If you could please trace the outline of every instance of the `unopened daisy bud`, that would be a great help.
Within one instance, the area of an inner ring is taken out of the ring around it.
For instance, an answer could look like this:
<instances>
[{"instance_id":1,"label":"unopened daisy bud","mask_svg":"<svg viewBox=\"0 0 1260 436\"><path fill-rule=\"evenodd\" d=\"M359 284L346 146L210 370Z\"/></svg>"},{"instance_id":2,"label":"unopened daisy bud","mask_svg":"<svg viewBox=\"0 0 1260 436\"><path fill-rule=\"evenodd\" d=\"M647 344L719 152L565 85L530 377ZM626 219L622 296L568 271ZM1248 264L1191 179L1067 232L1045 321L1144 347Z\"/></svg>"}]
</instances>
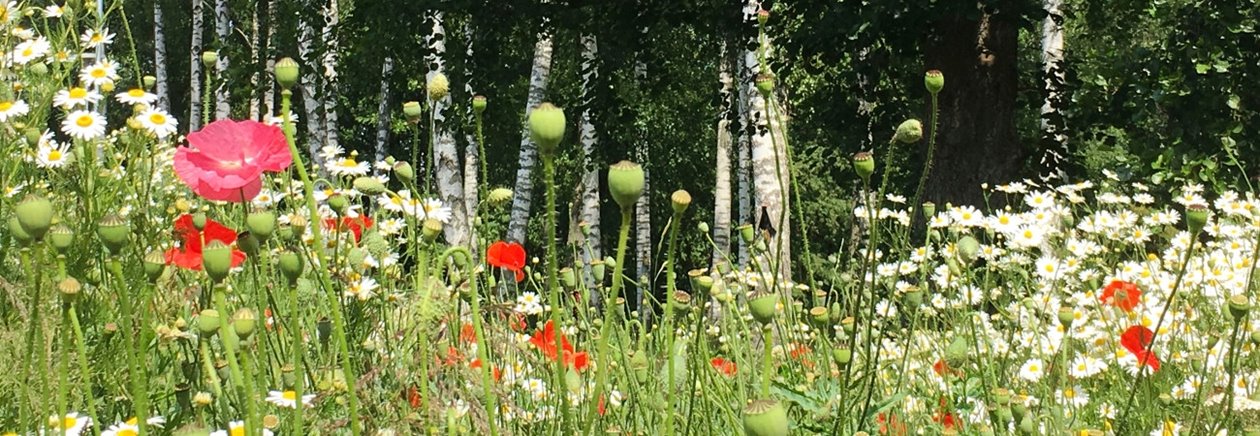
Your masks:
<instances>
[{"instance_id":1,"label":"unopened daisy bud","mask_svg":"<svg viewBox=\"0 0 1260 436\"><path fill-rule=\"evenodd\" d=\"M46 197L35 195L28 195L13 208L20 225L30 236L36 240L42 240L52 225L53 211L52 203Z\"/></svg>"},{"instance_id":2,"label":"unopened daisy bud","mask_svg":"<svg viewBox=\"0 0 1260 436\"><path fill-rule=\"evenodd\" d=\"M296 284L297 280L302 274L304 266L298 254L287 250L279 254L279 266L282 273L291 285Z\"/></svg>"},{"instance_id":3,"label":"unopened daisy bud","mask_svg":"<svg viewBox=\"0 0 1260 436\"><path fill-rule=\"evenodd\" d=\"M743 410L743 421L744 433L749 436L787 436L789 432L789 422L784 408L779 402L771 399L759 399L751 401Z\"/></svg>"},{"instance_id":4,"label":"unopened daisy bud","mask_svg":"<svg viewBox=\"0 0 1260 436\"><path fill-rule=\"evenodd\" d=\"M1245 319L1251 307L1246 295L1238 294L1230 297L1228 301L1228 310L1235 322L1240 322Z\"/></svg>"},{"instance_id":5,"label":"unopened daisy bud","mask_svg":"<svg viewBox=\"0 0 1260 436\"><path fill-rule=\"evenodd\" d=\"M296 61L289 57L285 57L277 61L274 66L274 76L277 83L283 90L287 90L291 89L297 85L300 77L300 66Z\"/></svg>"},{"instance_id":6,"label":"unopened daisy bud","mask_svg":"<svg viewBox=\"0 0 1260 436\"><path fill-rule=\"evenodd\" d=\"M980 246L979 242L973 236L968 235L959 239L956 245L959 258L968 264L972 263L978 258Z\"/></svg>"},{"instance_id":7,"label":"unopened daisy bud","mask_svg":"<svg viewBox=\"0 0 1260 436\"><path fill-rule=\"evenodd\" d=\"M1207 206L1202 204L1190 204L1186 210L1186 219L1188 229L1192 235L1197 235L1206 225L1209 215Z\"/></svg>"},{"instance_id":8,"label":"unopened daisy bud","mask_svg":"<svg viewBox=\"0 0 1260 436\"><path fill-rule=\"evenodd\" d=\"M265 241L269 239L275 231L277 222L274 213L267 211L256 211L247 215L246 220L246 229L261 241Z\"/></svg>"},{"instance_id":9,"label":"unopened daisy bud","mask_svg":"<svg viewBox=\"0 0 1260 436\"><path fill-rule=\"evenodd\" d=\"M852 160L853 166L855 171L864 183L868 183L875 169L875 164L872 153L863 151L853 155Z\"/></svg>"},{"instance_id":10,"label":"unopened daisy bud","mask_svg":"<svg viewBox=\"0 0 1260 436\"><path fill-rule=\"evenodd\" d=\"M767 325L773 321L776 314L779 298L778 294L771 292L767 292L753 297L749 302L749 309L755 320L763 325Z\"/></svg>"},{"instance_id":11,"label":"unopened daisy bud","mask_svg":"<svg viewBox=\"0 0 1260 436\"><path fill-rule=\"evenodd\" d=\"M898 142L909 144L917 142L921 140L923 135L922 123L918 120L914 119L910 119L903 122L898 126L893 139Z\"/></svg>"},{"instance_id":12,"label":"unopened daisy bud","mask_svg":"<svg viewBox=\"0 0 1260 436\"><path fill-rule=\"evenodd\" d=\"M741 239L745 244L749 244L753 243L756 235L754 227L750 224L744 224L737 227L737 231L738 231Z\"/></svg>"},{"instance_id":13,"label":"unopened daisy bud","mask_svg":"<svg viewBox=\"0 0 1260 436\"><path fill-rule=\"evenodd\" d=\"M768 20L770 16L770 12L764 9L759 9L757 12L757 20L760 25L765 25Z\"/></svg>"},{"instance_id":14,"label":"unopened daisy bud","mask_svg":"<svg viewBox=\"0 0 1260 436\"><path fill-rule=\"evenodd\" d=\"M1065 307L1061 307L1057 313L1057 317L1061 324L1065 327L1071 327L1075 320L1075 314L1073 309Z\"/></svg>"},{"instance_id":15,"label":"unopened daisy bud","mask_svg":"<svg viewBox=\"0 0 1260 436\"><path fill-rule=\"evenodd\" d=\"M675 214L679 214L680 215L686 211L692 200L691 194L684 190L676 190L671 196L671 206Z\"/></svg>"},{"instance_id":16,"label":"unopened daisy bud","mask_svg":"<svg viewBox=\"0 0 1260 436\"><path fill-rule=\"evenodd\" d=\"M71 247L75 238L75 235L72 229L63 224L57 224L51 228L47 236L49 242L57 251L64 253Z\"/></svg>"},{"instance_id":17,"label":"unopened daisy bud","mask_svg":"<svg viewBox=\"0 0 1260 436\"><path fill-rule=\"evenodd\" d=\"M221 325L222 320L218 311L213 309L204 309L199 313L195 319L198 330L203 336L210 336L217 333Z\"/></svg>"},{"instance_id":18,"label":"unopened daisy bud","mask_svg":"<svg viewBox=\"0 0 1260 436\"><path fill-rule=\"evenodd\" d=\"M66 277L58 283L57 287L63 298L66 303L70 304L77 300L82 289L81 283L76 279L72 277Z\"/></svg>"},{"instance_id":19,"label":"unopened daisy bud","mask_svg":"<svg viewBox=\"0 0 1260 436\"><path fill-rule=\"evenodd\" d=\"M152 250L145 255L143 259L143 269L147 278L150 283L154 283L162 274L165 270L166 264L165 254L159 250Z\"/></svg>"},{"instance_id":20,"label":"unopened daisy bud","mask_svg":"<svg viewBox=\"0 0 1260 436\"><path fill-rule=\"evenodd\" d=\"M944 77L941 71L933 69L935 70L930 70L925 73L924 83L927 90L932 94L937 94L943 89L944 83Z\"/></svg>"},{"instance_id":21,"label":"unopened daisy bud","mask_svg":"<svg viewBox=\"0 0 1260 436\"><path fill-rule=\"evenodd\" d=\"M119 253L128 241L131 232L128 223L122 218L117 215L110 214L102 218L98 224L97 229L97 233L100 240L110 252L115 254Z\"/></svg>"},{"instance_id":22,"label":"unopened daisy bud","mask_svg":"<svg viewBox=\"0 0 1260 436\"><path fill-rule=\"evenodd\" d=\"M242 340L248 340L256 328L257 320L257 315L251 308L241 308L233 314L232 326L238 337Z\"/></svg>"},{"instance_id":23,"label":"unopened daisy bud","mask_svg":"<svg viewBox=\"0 0 1260 436\"><path fill-rule=\"evenodd\" d=\"M969 345L966 339L961 336L957 336L946 349L944 359L947 364L953 368L959 368L963 366L967 363L969 356Z\"/></svg>"},{"instance_id":24,"label":"unopened daisy bud","mask_svg":"<svg viewBox=\"0 0 1260 436\"><path fill-rule=\"evenodd\" d=\"M474 111L478 114L483 113L487 106L487 98L482 95L475 95L472 99L472 107Z\"/></svg>"},{"instance_id":25,"label":"unopened daisy bud","mask_svg":"<svg viewBox=\"0 0 1260 436\"><path fill-rule=\"evenodd\" d=\"M403 112L408 122L415 124L422 120L423 109L419 102L415 101L408 101L403 103Z\"/></svg>"},{"instance_id":26,"label":"unopened daisy bud","mask_svg":"<svg viewBox=\"0 0 1260 436\"><path fill-rule=\"evenodd\" d=\"M430 218L425 220L423 223L422 232L422 236L426 242L434 242L443 231L443 224L438 220Z\"/></svg>"},{"instance_id":27,"label":"unopened daisy bud","mask_svg":"<svg viewBox=\"0 0 1260 436\"><path fill-rule=\"evenodd\" d=\"M378 195L383 193L387 190L385 186L378 178L366 176L357 177L353 182L353 187L357 190L368 195Z\"/></svg>"},{"instance_id":28,"label":"unopened daisy bud","mask_svg":"<svg viewBox=\"0 0 1260 436\"><path fill-rule=\"evenodd\" d=\"M216 67L218 62L219 56L217 51L207 51L202 53L201 58L203 65L208 69L212 69Z\"/></svg>"},{"instance_id":29,"label":"unopened daisy bud","mask_svg":"<svg viewBox=\"0 0 1260 436\"><path fill-rule=\"evenodd\" d=\"M644 171L640 165L629 161L624 160L610 166L607 178L610 194L623 211L632 208L644 191L645 181Z\"/></svg>"},{"instance_id":30,"label":"unopened daisy bud","mask_svg":"<svg viewBox=\"0 0 1260 436\"><path fill-rule=\"evenodd\" d=\"M441 100L447 96L449 92L449 80L443 73L437 72L430 77L426 84L426 89L428 96L431 101L436 101Z\"/></svg>"},{"instance_id":31,"label":"unopened daisy bud","mask_svg":"<svg viewBox=\"0 0 1260 436\"><path fill-rule=\"evenodd\" d=\"M40 142L42 138L42 134L41 130L33 127L31 127L24 130L24 139L29 146L34 147L38 147Z\"/></svg>"},{"instance_id":32,"label":"unopened daisy bud","mask_svg":"<svg viewBox=\"0 0 1260 436\"><path fill-rule=\"evenodd\" d=\"M760 73L755 77L755 81L754 83L756 88L763 98L768 98L775 88L775 76L769 73Z\"/></svg>"},{"instance_id":33,"label":"unopened daisy bud","mask_svg":"<svg viewBox=\"0 0 1260 436\"><path fill-rule=\"evenodd\" d=\"M204 245L202 256L203 258L203 268L212 281L219 284L228 274L231 268L232 258L232 248L221 241L217 240L211 240Z\"/></svg>"},{"instance_id":34,"label":"unopened daisy bud","mask_svg":"<svg viewBox=\"0 0 1260 436\"><path fill-rule=\"evenodd\" d=\"M566 118L562 109L548 102L543 102L530 112L528 120L531 138L538 146L539 155L546 159L554 158L559 143L563 140L566 126Z\"/></svg>"}]
</instances>

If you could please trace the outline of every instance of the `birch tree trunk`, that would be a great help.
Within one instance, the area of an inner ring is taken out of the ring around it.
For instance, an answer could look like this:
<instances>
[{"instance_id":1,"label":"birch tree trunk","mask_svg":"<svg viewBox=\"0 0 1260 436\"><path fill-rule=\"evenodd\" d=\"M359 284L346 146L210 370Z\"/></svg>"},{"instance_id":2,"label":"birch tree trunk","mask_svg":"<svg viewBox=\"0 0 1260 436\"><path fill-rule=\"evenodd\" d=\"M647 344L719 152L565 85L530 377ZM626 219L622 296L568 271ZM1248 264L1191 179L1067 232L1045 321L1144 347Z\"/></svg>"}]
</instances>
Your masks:
<instances>
[{"instance_id":1,"label":"birch tree trunk","mask_svg":"<svg viewBox=\"0 0 1260 436\"><path fill-rule=\"evenodd\" d=\"M1047 13L1042 25L1042 58L1046 97L1041 110L1042 143L1046 145L1041 161L1043 171L1042 180L1047 181L1057 178L1062 180L1066 175L1064 165L1069 153L1063 115L1062 116L1063 98L1062 91L1066 80L1064 66L1064 32L1063 23L1064 17L1061 10L1063 0L1044 0L1043 5Z\"/></svg>"},{"instance_id":2,"label":"birch tree trunk","mask_svg":"<svg viewBox=\"0 0 1260 436\"><path fill-rule=\"evenodd\" d=\"M380 96L377 115L377 131L374 158L374 162L383 162L388 156L387 149L388 145L390 121L390 79L394 66L394 61L392 57L386 56L382 64L380 87ZM373 173L380 175L382 171L377 168Z\"/></svg>"},{"instance_id":3,"label":"birch tree trunk","mask_svg":"<svg viewBox=\"0 0 1260 436\"><path fill-rule=\"evenodd\" d=\"M202 39L204 31L204 23L202 7L202 0L192 0L192 17L190 41L190 58L189 114L188 121L189 131L199 130L201 126L202 94L202 74L201 54L204 50Z\"/></svg>"},{"instance_id":4,"label":"birch tree trunk","mask_svg":"<svg viewBox=\"0 0 1260 436\"><path fill-rule=\"evenodd\" d=\"M446 241L453 246L467 245L470 232L467 211L464 205L463 175L454 136L446 122L446 112L452 101L449 91L443 99L432 102L433 106L434 128L431 133L432 139L437 190L440 198L452 211L450 220L443 228ZM444 61L446 33L443 24L443 15L439 12L433 12L430 18L432 22L432 31L427 40L429 51L426 62L434 68L426 74L426 81L439 73L444 74L445 60Z\"/></svg>"},{"instance_id":5,"label":"birch tree trunk","mask_svg":"<svg viewBox=\"0 0 1260 436\"><path fill-rule=\"evenodd\" d=\"M750 149L751 145L750 140L755 130L749 109L750 94L757 92L746 85L752 82L754 74L751 68L746 61L749 52L745 50L736 54L737 84L737 102L736 109L738 113L735 117L738 123L736 144L738 213L738 221L740 225L753 223L754 218L752 214L755 207L752 188L751 169L752 165ZM742 268L749 264L749 255L748 244L742 238L738 238L738 266Z\"/></svg>"},{"instance_id":6,"label":"birch tree trunk","mask_svg":"<svg viewBox=\"0 0 1260 436\"><path fill-rule=\"evenodd\" d=\"M275 81L270 79L274 73L274 66L276 58L275 30L277 26L276 15L276 10L280 6L273 1L268 0L266 37L264 41L266 49L264 52L265 60L264 76L262 90L262 110L264 114L271 115L280 115L274 101L275 95Z\"/></svg>"},{"instance_id":7,"label":"birch tree trunk","mask_svg":"<svg viewBox=\"0 0 1260 436\"><path fill-rule=\"evenodd\" d=\"M643 128L639 127L636 131L634 151L636 161L642 165L644 173L644 194L640 196L636 203L635 214L635 240L636 278L639 282L636 298L637 303L644 325L651 325L653 313L646 297L653 294L655 288L652 276L652 247L651 202L652 193L651 184L651 162L648 143ZM635 62L634 72L635 82L639 85L646 80L647 67L641 56ZM646 40L647 28L640 28L640 41Z\"/></svg>"},{"instance_id":8,"label":"birch tree trunk","mask_svg":"<svg viewBox=\"0 0 1260 436\"><path fill-rule=\"evenodd\" d=\"M537 163L537 153L536 146L530 138L527 125L523 123L521 145L510 219L507 235L509 241L524 243L526 238L526 228L530 214L533 191L533 170ZM544 97L551 67L552 53L552 36L549 30L545 28L548 24L544 22L544 30L539 34L534 50L534 55L530 77L530 86L528 94L524 119L528 119L530 113L534 107L541 103Z\"/></svg>"},{"instance_id":9,"label":"birch tree trunk","mask_svg":"<svg viewBox=\"0 0 1260 436\"><path fill-rule=\"evenodd\" d=\"M758 207L754 212L758 217L759 228L765 228L767 218L774 234L767 242L768 262L762 262L763 266L778 266L774 272L779 279L790 280L790 237L789 190L790 184L784 131L780 121L784 118L781 108L769 106L767 100L757 91L754 82L750 81L743 84L749 94L749 112L754 128L751 134L751 158L754 188ZM761 71L766 69L760 63L756 52L748 51L745 55L745 62L751 71ZM757 9L745 7L745 20L754 21ZM747 6L756 6L756 0L750 0ZM768 46L768 41L759 41L763 46Z\"/></svg>"},{"instance_id":10,"label":"birch tree trunk","mask_svg":"<svg viewBox=\"0 0 1260 436\"><path fill-rule=\"evenodd\" d=\"M712 236L715 246L712 256L714 266L729 256L731 229L731 167L730 156L732 144L730 121L734 81L730 71L730 63L726 53L726 48L723 44L721 58L719 82L721 86L719 92L721 107L718 118L716 137L715 187L714 196L715 203Z\"/></svg>"},{"instance_id":11,"label":"birch tree trunk","mask_svg":"<svg viewBox=\"0 0 1260 436\"><path fill-rule=\"evenodd\" d=\"M319 152L323 145L324 131L324 124L320 111L323 105L317 92L317 77L312 68L303 68L301 78L303 105L307 129L307 144L313 164L322 174L325 162ZM310 66L314 57L312 45L314 40L313 28L304 20L299 18L298 25L299 35L298 51L301 64Z\"/></svg>"},{"instance_id":12,"label":"birch tree trunk","mask_svg":"<svg viewBox=\"0 0 1260 436\"><path fill-rule=\"evenodd\" d=\"M474 221L477 216L479 201L480 180L479 163L480 157L475 128L466 129L463 173L464 177L464 205L469 224L469 239L470 247L474 252L478 252L478 237L475 233ZM477 70L474 61L474 39L475 35L471 17L464 22L464 33L467 43L465 50L465 66L463 70L465 97L465 108L464 119L468 126L475 126L474 115L470 99L476 94L473 85L473 72Z\"/></svg>"},{"instance_id":13,"label":"birch tree trunk","mask_svg":"<svg viewBox=\"0 0 1260 436\"><path fill-rule=\"evenodd\" d=\"M579 138L583 151L585 172L582 178L580 198L580 210L579 219L587 225L588 231L585 239L586 247L580 249L584 275L588 287L592 287L596 284L589 264L594 260L602 258L600 219L600 204L599 163L595 161L594 153L598 146L596 129L591 120L594 80L598 78L598 71L596 63L598 46L595 36L587 34L580 37L583 48L581 53L582 63L580 69L582 84L582 95L580 99L582 107L579 129Z\"/></svg>"},{"instance_id":14,"label":"birch tree trunk","mask_svg":"<svg viewBox=\"0 0 1260 436\"><path fill-rule=\"evenodd\" d=\"M256 0L252 12L250 46L251 50L250 63L250 74L249 119L257 121L261 119L261 108L259 86L259 69L262 52L260 45L260 37L259 8L263 6L263 2Z\"/></svg>"},{"instance_id":15,"label":"birch tree trunk","mask_svg":"<svg viewBox=\"0 0 1260 436\"><path fill-rule=\"evenodd\" d=\"M336 32L339 21L340 10L338 0L330 0L323 12L325 23L322 32L322 38L325 44L323 60L324 78L324 84L322 98L325 127L325 138L324 142L326 146L339 146L339 139L337 105L339 94L337 78L337 64L339 47L338 38Z\"/></svg>"},{"instance_id":16,"label":"birch tree trunk","mask_svg":"<svg viewBox=\"0 0 1260 436\"><path fill-rule=\"evenodd\" d=\"M215 81L217 85L215 90L216 106L215 120L228 118L230 114L230 90L231 82L227 78L227 72L229 68L230 60L227 54L228 41L232 27L227 0L216 0L215 13L217 39L219 48L218 52L219 56L216 66L216 72L219 80Z\"/></svg>"},{"instance_id":17,"label":"birch tree trunk","mask_svg":"<svg viewBox=\"0 0 1260 436\"><path fill-rule=\"evenodd\" d=\"M155 70L154 74L156 81L154 93L158 96L157 106L169 112L168 77L166 64L167 60L164 17L163 18L162 0L154 0L153 7L154 33L154 60Z\"/></svg>"}]
</instances>

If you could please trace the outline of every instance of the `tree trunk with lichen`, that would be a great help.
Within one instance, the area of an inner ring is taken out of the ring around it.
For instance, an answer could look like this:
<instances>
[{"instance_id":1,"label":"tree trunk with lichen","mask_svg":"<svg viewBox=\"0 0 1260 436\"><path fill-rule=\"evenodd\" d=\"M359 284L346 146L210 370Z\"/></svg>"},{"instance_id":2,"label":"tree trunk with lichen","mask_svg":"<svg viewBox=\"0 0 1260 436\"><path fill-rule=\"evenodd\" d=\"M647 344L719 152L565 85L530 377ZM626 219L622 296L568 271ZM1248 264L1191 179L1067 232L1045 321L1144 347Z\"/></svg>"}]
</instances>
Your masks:
<instances>
[{"instance_id":1,"label":"tree trunk with lichen","mask_svg":"<svg viewBox=\"0 0 1260 436\"><path fill-rule=\"evenodd\" d=\"M521 145L508 229L506 239L524 244L526 237L526 229L531 211L533 191L533 170L537 163L537 149L528 132L528 126L523 124ZM552 36L549 30L545 29L539 34L534 50L534 54L530 77L530 83L525 112L525 120L533 109L543 101L551 69L552 53Z\"/></svg>"},{"instance_id":2,"label":"tree trunk with lichen","mask_svg":"<svg viewBox=\"0 0 1260 436\"><path fill-rule=\"evenodd\" d=\"M447 112L453 103L449 91L444 97L435 101L431 101L434 126L431 136L436 186L439 198L451 211L450 220L442 227L447 243L456 246L467 245L469 236L468 217L464 204L463 175L454 136L447 122ZM446 33L441 12L433 12L429 18L432 23L432 30L427 41L429 52L426 62L434 68L426 74L426 83L438 74L445 74L445 47Z\"/></svg>"}]
</instances>

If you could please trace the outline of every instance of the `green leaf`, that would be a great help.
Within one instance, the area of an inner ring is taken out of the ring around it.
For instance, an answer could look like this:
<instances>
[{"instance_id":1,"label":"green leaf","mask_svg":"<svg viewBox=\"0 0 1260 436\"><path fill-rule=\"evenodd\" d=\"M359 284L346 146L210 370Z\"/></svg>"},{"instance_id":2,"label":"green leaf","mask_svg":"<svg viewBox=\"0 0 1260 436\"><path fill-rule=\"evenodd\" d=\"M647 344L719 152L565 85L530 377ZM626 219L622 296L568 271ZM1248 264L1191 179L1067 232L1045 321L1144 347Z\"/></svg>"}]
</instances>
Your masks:
<instances>
[{"instance_id":1,"label":"green leaf","mask_svg":"<svg viewBox=\"0 0 1260 436\"><path fill-rule=\"evenodd\" d=\"M1231 109L1235 110L1239 110L1240 104L1240 97L1235 94L1231 94L1227 99L1226 105Z\"/></svg>"},{"instance_id":2,"label":"green leaf","mask_svg":"<svg viewBox=\"0 0 1260 436\"><path fill-rule=\"evenodd\" d=\"M1212 66L1206 64L1199 63L1195 65L1196 72L1199 74L1206 74Z\"/></svg>"}]
</instances>

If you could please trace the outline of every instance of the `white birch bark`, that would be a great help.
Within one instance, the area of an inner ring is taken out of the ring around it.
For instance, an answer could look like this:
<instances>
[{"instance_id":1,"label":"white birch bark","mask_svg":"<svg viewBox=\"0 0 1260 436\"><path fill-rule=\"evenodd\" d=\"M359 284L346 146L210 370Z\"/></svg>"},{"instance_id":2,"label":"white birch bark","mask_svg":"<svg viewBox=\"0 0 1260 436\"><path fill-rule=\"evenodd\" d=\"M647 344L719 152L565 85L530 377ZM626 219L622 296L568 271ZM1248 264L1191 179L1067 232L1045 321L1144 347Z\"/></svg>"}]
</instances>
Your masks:
<instances>
[{"instance_id":1,"label":"white birch bark","mask_svg":"<svg viewBox=\"0 0 1260 436\"><path fill-rule=\"evenodd\" d=\"M436 185L440 200L452 210L450 221L443 228L446 240L450 245L457 246L466 245L470 234L467 211L464 204L463 176L454 136L446 122L446 113L453 100L448 92L444 98L433 103L434 128L432 132L433 156L436 179ZM439 11L431 14L432 32L426 41L430 51L426 57L427 63L434 68L426 74L426 82L438 73L444 74L446 33L443 24L443 16Z\"/></svg>"},{"instance_id":2,"label":"white birch bark","mask_svg":"<svg viewBox=\"0 0 1260 436\"><path fill-rule=\"evenodd\" d=\"M215 9L216 31L219 49L219 55L216 70L217 76L215 94L215 120L228 118L230 114L230 88L231 84L227 77L230 61L226 48L232 27L227 0L216 0Z\"/></svg>"},{"instance_id":3,"label":"white birch bark","mask_svg":"<svg viewBox=\"0 0 1260 436\"><path fill-rule=\"evenodd\" d=\"M392 57L387 56L382 63L381 79L380 84L380 95L377 116L377 129L376 142L374 152L374 162L382 162L388 157L387 152L390 122L391 118L389 101L390 99L390 83L389 79L394 67L394 61ZM375 168L374 173L378 175L383 171Z\"/></svg>"},{"instance_id":4,"label":"white birch bark","mask_svg":"<svg viewBox=\"0 0 1260 436\"><path fill-rule=\"evenodd\" d=\"M530 138L527 125L523 122L519 161L509 225L506 236L509 241L524 243L526 238L526 228L530 214L533 191L533 170L537 163L537 153L536 146ZM528 94L524 119L526 120L534 107L541 103L544 98L552 61L552 34L545 28L538 36L535 46L530 78L530 86Z\"/></svg>"},{"instance_id":5,"label":"white birch bark","mask_svg":"<svg viewBox=\"0 0 1260 436\"><path fill-rule=\"evenodd\" d=\"M1043 142L1048 145L1040 163L1046 172L1041 178L1046 181L1056 178L1063 179L1065 175L1063 165L1069 153L1066 135L1062 123L1062 89L1066 79L1064 67L1064 28L1062 24L1064 19L1061 9L1064 0L1044 0L1043 5L1047 13L1042 25L1042 48L1041 57L1045 79L1046 95L1041 111L1041 125Z\"/></svg>"},{"instance_id":6,"label":"white birch bark","mask_svg":"<svg viewBox=\"0 0 1260 436\"><path fill-rule=\"evenodd\" d=\"M275 81L270 79L274 76L274 66L276 58L275 30L277 26L276 15L276 10L279 6L276 2L268 0L266 38L264 42L266 43L266 50L263 55L266 57L262 90L262 106L261 111L266 115L284 115L279 113L274 100L276 92L275 86Z\"/></svg>"},{"instance_id":7,"label":"white birch bark","mask_svg":"<svg viewBox=\"0 0 1260 436\"><path fill-rule=\"evenodd\" d=\"M644 193L636 203L634 220L636 271L636 278L641 286L636 287L636 300L644 325L652 325L652 311L647 309L650 302L645 298L653 293L654 287L652 277L652 244L651 205L652 190L651 185L651 159L645 133L640 128L636 133L634 152L636 161L642 165L644 173ZM634 74L636 83L644 83L647 73L646 65L641 57L635 61ZM640 41L645 40L646 29L640 28Z\"/></svg>"},{"instance_id":8,"label":"white birch bark","mask_svg":"<svg viewBox=\"0 0 1260 436\"><path fill-rule=\"evenodd\" d=\"M758 218L760 227L765 227L760 221L768 217L775 234L766 244L769 262L762 262L763 266L777 265L776 277L786 280L790 278L790 220L788 199L790 183L785 140L780 120L784 118L782 109L776 106L772 114L765 98L757 91L753 82L749 81L743 84L749 94L749 115L753 124L750 141L753 184L758 206L753 212ZM748 51L745 55L745 62L753 72L762 70L756 52ZM749 0L745 13L745 20L755 20L757 0ZM765 41L760 41L764 46L769 44Z\"/></svg>"},{"instance_id":9,"label":"white birch bark","mask_svg":"<svg viewBox=\"0 0 1260 436\"><path fill-rule=\"evenodd\" d=\"M318 77L311 68L302 68L301 78L303 105L307 130L307 144L313 165L322 173L325 164L319 152L323 145L324 131L324 123L320 111L323 105L317 92ZM314 35L312 26L304 20L299 18L298 25L299 35L298 52L301 65L307 66L312 65Z\"/></svg>"},{"instance_id":10,"label":"white birch bark","mask_svg":"<svg viewBox=\"0 0 1260 436\"><path fill-rule=\"evenodd\" d=\"M249 119L257 121L262 120L261 115L261 107L259 87L259 72L258 68L262 54L259 46L260 40L259 8L262 7L263 2L256 1L252 11L250 45L251 50L250 65L251 75L250 73Z\"/></svg>"},{"instance_id":11,"label":"white birch bark","mask_svg":"<svg viewBox=\"0 0 1260 436\"><path fill-rule=\"evenodd\" d=\"M753 80L754 75L746 61L748 51L738 53L736 62L737 76L737 114L735 118L739 124L737 129L736 150L737 173L736 177L738 204L738 221L739 225L752 224L755 219L753 212L755 205L752 191L750 140L755 128L750 116L749 105L750 94L755 92L745 85ZM749 264L749 255L748 244L742 238L738 238L738 266L742 268Z\"/></svg>"},{"instance_id":12,"label":"white birch bark","mask_svg":"<svg viewBox=\"0 0 1260 436\"><path fill-rule=\"evenodd\" d=\"M337 68L339 45L336 32L339 24L340 12L338 0L330 0L323 11L325 23L322 32L322 38L325 44L323 60L323 68L324 84L322 96L323 110L325 125L325 146L339 146L339 138L337 104L339 95Z\"/></svg>"},{"instance_id":13,"label":"white birch bark","mask_svg":"<svg viewBox=\"0 0 1260 436\"><path fill-rule=\"evenodd\" d=\"M477 216L477 211L479 204L479 181L480 173L479 162L480 156L475 129L475 123L471 102L471 98L476 94L473 85L473 73L476 69L474 62L474 28L470 16L464 23L463 32L467 42L465 49L464 87L466 100L464 118L468 126L474 126L473 128L466 129L463 173L464 177L464 204L469 223L470 247L474 252L478 252L474 220Z\"/></svg>"},{"instance_id":14,"label":"white birch bark","mask_svg":"<svg viewBox=\"0 0 1260 436\"><path fill-rule=\"evenodd\" d=\"M189 114L188 121L189 131L200 130L202 118L202 70L201 55L204 50L203 43L204 24L202 0L192 0L192 17L190 41L190 87Z\"/></svg>"},{"instance_id":15,"label":"white birch bark","mask_svg":"<svg viewBox=\"0 0 1260 436\"><path fill-rule=\"evenodd\" d=\"M721 86L719 92L721 104L716 130L716 146L714 207L714 224L712 228L712 236L715 246L712 257L713 265L721 262L729 256L731 229L731 166L730 157L732 142L730 123L731 100L734 89L734 79L731 74L725 46L723 46L719 81Z\"/></svg>"},{"instance_id":16,"label":"white birch bark","mask_svg":"<svg viewBox=\"0 0 1260 436\"><path fill-rule=\"evenodd\" d=\"M580 37L583 48L581 53L582 63L580 69L582 84L582 94L581 98L582 112L579 127L579 138L583 151L585 172L582 179L580 198L580 220L586 223L588 231L584 241L586 246L580 249L584 275L588 287L593 287L595 283L590 267L591 261L602 258L600 219L600 205L599 164L594 159L594 153L598 146L596 128L591 120L592 88L598 75L596 63L598 49L596 36L587 34Z\"/></svg>"},{"instance_id":17,"label":"white birch bark","mask_svg":"<svg viewBox=\"0 0 1260 436\"><path fill-rule=\"evenodd\" d=\"M154 76L156 80L154 92L158 97L157 103L157 107L169 111L168 78L167 68L166 64L167 60L167 53L165 33L165 26L162 5L162 0L154 0L153 7L154 33L154 59L155 69Z\"/></svg>"}]
</instances>

